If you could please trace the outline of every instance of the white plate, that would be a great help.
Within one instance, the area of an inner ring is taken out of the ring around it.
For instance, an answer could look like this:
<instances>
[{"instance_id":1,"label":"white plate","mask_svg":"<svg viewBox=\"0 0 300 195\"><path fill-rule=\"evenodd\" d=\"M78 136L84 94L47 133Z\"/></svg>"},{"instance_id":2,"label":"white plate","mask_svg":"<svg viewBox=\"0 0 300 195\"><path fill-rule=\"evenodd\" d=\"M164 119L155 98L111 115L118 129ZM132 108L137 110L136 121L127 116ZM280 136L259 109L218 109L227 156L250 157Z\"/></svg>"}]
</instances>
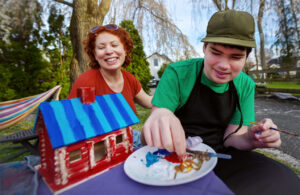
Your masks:
<instances>
[{"instance_id":1,"label":"white plate","mask_svg":"<svg viewBox=\"0 0 300 195\"><path fill-rule=\"evenodd\" d=\"M128 157L124 164L124 170L128 177L134 180L134 181L149 185L160 186L169 186L187 183L198 179L204 176L210 172L216 166L217 162L217 158L213 157L208 161L204 162L199 170L193 170L188 173L177 173L176 179L174 179L175 170L174 167L179 163L171 163L164 159L161 159L157 162L146 168L146 154L149 152L153 153L158 149L154 147L144 146L133 153ZM216 152L212 148L205 144L202 143L190 149L205 151L208 150L208 152Z\"/></svg>"}]
</instances>

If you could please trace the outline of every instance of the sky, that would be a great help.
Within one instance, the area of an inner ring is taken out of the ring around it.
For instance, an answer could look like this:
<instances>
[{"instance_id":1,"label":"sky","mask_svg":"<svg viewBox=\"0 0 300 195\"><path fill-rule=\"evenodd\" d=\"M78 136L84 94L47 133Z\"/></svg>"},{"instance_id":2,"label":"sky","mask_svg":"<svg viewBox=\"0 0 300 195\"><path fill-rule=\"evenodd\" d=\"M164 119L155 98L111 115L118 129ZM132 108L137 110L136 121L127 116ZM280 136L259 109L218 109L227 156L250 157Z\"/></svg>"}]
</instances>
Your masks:
<instances>
[{"instance_id":1,"label":"sky","mask_svg":"<svg viewBox=\"0 0 300 195\"><path fill-rule=\"evenodd\" d=\"M175 23L182 32L187 36L189 41L193 46L197 52L198 54L199 52L200 57L203 57L203 53L202 50L203 44L200 40L205 37L206 33L206 28L208 21L210 17L205 14L201 14L201 20L199 21L192 20L193 15L192 14L192 5L186 1L183 6L183 1L181 0L167 0L166 2L169 13L172 14L174 23ZM184 9L181 8L184 6Z\"/></svg>"},{"instance_id":2,"label":"sky","mask_svg":"<svg viewBox=\"0 0 300 195\"><path fill-rule=\"evenodd\" d=\"M187 37L190 43L194 47L196 51L199 55L199 57L203 57L203 53L202 50L203 44L200 40L205 37L207 24L209 20L213 13L217 11L217 9L210 0L206 0L206 5L202 2L200 3L204 5L201 8L193 6L190 0L162 0L165 4L169 14L174 22L177 26ZM265 42L266 48L269 48L275 39L275 34L277 27L273 25L273 18L266 14L265 13L263 20L263 27L265 35ZM257 15L258 7L258 1L254 0L253 6L254 4L253 9L254 15ZM256 26L255 37L259 46L259 34ZM147 57L153 53L146 48L144 48ZM252 58L254 57L253 52L251 53L253 54L248 57ZM249 7L246 8L249 9Z\"/></svg>"},{"instance_id":3,"label":"sky","mask_svg":"<svg viewBox=\"0 0 300 195\"><path fill-rule=\"evenodd\" d=\"M188 38L189 42L194 46L195 50L199 53L200 57L203 57L203 53L202 50L203 44L200 40L205 37L206 33L206 28L209 20L213 13L217 11L216 7L212 5L212 2L207 2L207 4L210 4L210 8L205 8L201 9L201 12L194 8L190 2L185 0L165 0L169 13L172 17L173 21L181 30ZM272 10L266 10L263 18L262 25L263 29L265 36L264 35L265 41L265 49L270 48L275 41L275 33L277 30L278 26L274 25L274 17L269 17L277 14ZM257 15L258 9L258 2L253 4L253 16ZM259 46L259 33L256 25L255 37L258 48ZM252 61L255 54L252 52L249 57ZM199 15L194 21L193 19L193 13ZM274 53L274 57L276 57L276 53Z\"/></svg>"}]
</instances>

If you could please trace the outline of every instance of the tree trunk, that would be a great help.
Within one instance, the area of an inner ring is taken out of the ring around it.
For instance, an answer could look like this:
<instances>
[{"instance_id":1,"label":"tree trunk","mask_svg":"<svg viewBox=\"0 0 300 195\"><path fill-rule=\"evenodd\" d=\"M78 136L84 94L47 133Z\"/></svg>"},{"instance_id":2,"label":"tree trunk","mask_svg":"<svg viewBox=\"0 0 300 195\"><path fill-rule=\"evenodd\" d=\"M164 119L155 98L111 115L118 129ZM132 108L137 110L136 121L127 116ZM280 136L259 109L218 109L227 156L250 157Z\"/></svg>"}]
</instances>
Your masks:
<instances>
[{"instance_id":1,"label":"tree trunk","mask_svg":"<svg viewBox=\"0 0 300 195\"><path fill-rule=\"evenodd\" d=\"M73 0L73 10L70 25L70 33L73 50L73 56L70 67L70 78L71 86L80 74L89 69L89 60L84 50L83 42L87 37L89 30L93 27L98 25L102 25L104 17L107 13L109 9L111 4L111 0L102 0L100 5L98 5L98 0Z\"/></svg>"},{"instance_id":2,"label":"tree trunk","mask_svg":"<svg viewBox=\"0 0 300 195\"><path fill-rule=\"evenodd\" d=\"M254 48L255 61L256 65L256 70L259 70L258 65L259 67L259 62L257 52L257 48Z\"/></svg>"},{"instance_id":3,"label":"tree trunk","mask_svg":"<svg viewBox=\"0 0 300 195\"><path fill-rule=\"evenodd\" d=\"M264 42L264 35L261 23L262 22L263 12L264 12L265 0L260 0L259 12L258 14L257 23L259 32L260 40L260 59L262 68L265 69L266 67L265 57Z\"/></svg>"},{"instance_id":4,"label":"tree trunk","mask_svg":"<svg viewBox=\"0 0 300 195\"><path fill-rule=\"evenodd\" d=\"M294 20L295 25L295 29L297 36L297 50L295 51L299 52L300 48L300 35L299 28L297 23L298 23L297 17L296 15L298 14L295 7L295 0L290 0L292 15L292 16Z\"/></svg>"}]
</instances>

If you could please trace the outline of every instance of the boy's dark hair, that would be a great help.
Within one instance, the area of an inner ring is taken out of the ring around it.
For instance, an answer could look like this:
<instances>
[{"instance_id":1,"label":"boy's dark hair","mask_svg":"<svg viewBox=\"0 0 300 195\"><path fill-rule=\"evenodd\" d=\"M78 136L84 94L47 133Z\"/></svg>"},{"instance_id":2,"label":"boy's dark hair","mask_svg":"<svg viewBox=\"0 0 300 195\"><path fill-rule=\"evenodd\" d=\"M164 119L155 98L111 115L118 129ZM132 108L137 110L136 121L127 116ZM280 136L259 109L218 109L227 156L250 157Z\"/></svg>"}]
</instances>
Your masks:
<instances>
[{"instance_id":1,"label":"boy's dark hair","mask_svg":"<svg viewBox=\"0 0 300 195\"><path fill-rule=\"evenodd\" d=\"M252 49L251 47L247 47L241 46L233 45L218 43L213 43L211 44L216 44L221 45L225 47L235 48L243 51L246 50L246 57L248 57L252 50ZM205 47L207 46L208 42L204 42Z\"/></svg>"}]
</instances>

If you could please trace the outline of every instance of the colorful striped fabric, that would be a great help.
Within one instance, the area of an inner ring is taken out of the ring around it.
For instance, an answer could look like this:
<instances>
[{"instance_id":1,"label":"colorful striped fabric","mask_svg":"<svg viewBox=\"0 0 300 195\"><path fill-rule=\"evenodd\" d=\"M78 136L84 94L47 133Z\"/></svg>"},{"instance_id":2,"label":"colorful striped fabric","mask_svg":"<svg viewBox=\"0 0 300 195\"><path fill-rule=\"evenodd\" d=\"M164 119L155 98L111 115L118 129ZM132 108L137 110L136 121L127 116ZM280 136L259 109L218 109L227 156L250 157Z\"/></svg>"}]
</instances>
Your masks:
<instances>
[{"instance_id":1,"label":"colorful striped fabric","mask_svg":"<svg viewBox=\"0 0 300 195\"><path fill-rule=\"evenodd\" d=\"M43 102L40 106L40 110L43 116L44 123L45 123L52 147L55 149L63 146L71 144L87 139L101 135L138 123L139 120L121 93L102 95L96 96L96 102L89 104L82 104L80 98L68 99L59 101Z\"/></svg>"},{"instance_id":2,"label":"colorful striped fabric","mask_svg":"<svg viewBox=\"0 0 300 195\"><path fill-rule=\"evenodd\" d=\"M8 101L4 102L0 102L0 130L2 130L15 124L16 124L21 121L26 117L38 107L40 103L46 100L50 97L56 92L54 99L57 99L61 89L61 85L58 85L46 92L34 96L26 97L21 99Z\"/></svg>"}]
</instances>

